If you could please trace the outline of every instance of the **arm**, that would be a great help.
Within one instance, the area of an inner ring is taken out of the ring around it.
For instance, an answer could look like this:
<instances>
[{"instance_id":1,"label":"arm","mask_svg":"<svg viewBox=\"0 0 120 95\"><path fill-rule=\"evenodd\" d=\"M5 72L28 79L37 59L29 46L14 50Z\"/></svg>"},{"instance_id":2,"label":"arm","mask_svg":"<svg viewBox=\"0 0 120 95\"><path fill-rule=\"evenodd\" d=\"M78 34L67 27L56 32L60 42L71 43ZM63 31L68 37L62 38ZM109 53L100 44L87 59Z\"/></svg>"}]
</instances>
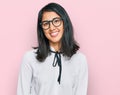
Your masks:
<instances>
[{"instance_id":1,"label":"arm","mask_svg":"<svg viewBox=\"0 0 120 95\"><path fill-rule=\"evenodd\" d=\"M28 56L24 56L22 63L21 68L19 75L18 81L17 94L18 95L30 95L30 87L32 76L32 69L29 63L30 63L27 57Z\"/></svg>"},{"instance_id":2,"label":"arm","mask_svg":"<svg viewBox=\"0 0 120 95\"><path fill-rule=\"evenodd\" d=\"M75 91L75 95L87 95L87 91L88 81L88 70L86 57L85 56L82 60L82 62L80 64L80 68L77 81L76 82Z\"/></svg>"}]
</instances>

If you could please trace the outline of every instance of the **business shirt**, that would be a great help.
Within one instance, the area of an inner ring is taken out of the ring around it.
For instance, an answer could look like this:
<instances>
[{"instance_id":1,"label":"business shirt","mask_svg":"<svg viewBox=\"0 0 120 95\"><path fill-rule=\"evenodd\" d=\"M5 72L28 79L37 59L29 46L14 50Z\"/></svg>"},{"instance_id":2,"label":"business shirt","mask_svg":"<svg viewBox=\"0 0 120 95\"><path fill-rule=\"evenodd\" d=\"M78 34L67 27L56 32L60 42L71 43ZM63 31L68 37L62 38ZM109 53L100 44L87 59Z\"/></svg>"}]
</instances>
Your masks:
<instances>
[{"instance_id":1,"label":"business shirt","mask_svg":"<svg viewBox=\"0 0 120 95\"><path fill-rule=\"evenodd\" d=\"M76 52L70 59L64 56L63 56L62 52L60 55L61 65L61 74L59 83L58 81L58 77L60 74L60 68L57 63L56 66L53 66L53 61L55 58L55 53L53 52L49 55L48 56L43 62L39 62L36 58L36 50L34 49L29 51L24 55L22 62L20 71L19 76L18 82L17 95L87 95L88 76L88 72L87 61L85 55L79 51ZM56 51L52 48L51 49L52 51Z\"/></svg>"}]
</instances>

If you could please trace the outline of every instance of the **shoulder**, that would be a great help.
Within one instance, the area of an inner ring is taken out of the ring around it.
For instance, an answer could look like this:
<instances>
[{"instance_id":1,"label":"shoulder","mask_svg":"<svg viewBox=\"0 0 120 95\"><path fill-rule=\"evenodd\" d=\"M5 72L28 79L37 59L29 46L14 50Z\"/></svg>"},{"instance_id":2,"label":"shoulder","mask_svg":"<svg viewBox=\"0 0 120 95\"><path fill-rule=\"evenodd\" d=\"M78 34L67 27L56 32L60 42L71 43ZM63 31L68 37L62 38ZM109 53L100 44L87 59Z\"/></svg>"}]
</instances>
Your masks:
<instances>
[{"instance_id":1,"label":"shoulder","mask_svg":"<svg viewBox=\"0 0 120 95\"><path fill-rule=\"evenodd\" d=\"M78 51L70 58L75 60L78 61L76 60L82 61L86 60L86 55L80 51Z\"/></svg>"},{"instance_id":2,"label":"shoulder","mask_svg":"<svg viewBox=\"0 0 120 95\"><path fill-rule=\"evenodd\" d=\"M80 71L78 70L82 71L86 71L85 70L87 71L88 67L86 55L80 51L77 51L76 54L73 55L71 59L74 64L74 65L76 69L76 71Z\"/></svg>"},{"instance_id":3,"label":"shoulder","mask_svg":"<svg viewBox=\"0 0 120 95\"><path fill-rule=\"evenodd\" d=\"M27 51L26 51L24 55L23 56L23 61L29 61L29 62L37 60L36 59L36 53L37 49L32 49Z\"/></svg>"},{"instance_id":4,"label":"shoulder","mask_svg":"<svg viewBox=\"0 0 120 95\"><path fill-rule=\"evenodd\" d=\"M77 68L81 67L85 67L86 69L87 65L87 59L85 54L80 51L78 51L70 58L72 59L70 59L73 64L74 62L75 67L79 67Z\"/></svg>"}]
</instances>

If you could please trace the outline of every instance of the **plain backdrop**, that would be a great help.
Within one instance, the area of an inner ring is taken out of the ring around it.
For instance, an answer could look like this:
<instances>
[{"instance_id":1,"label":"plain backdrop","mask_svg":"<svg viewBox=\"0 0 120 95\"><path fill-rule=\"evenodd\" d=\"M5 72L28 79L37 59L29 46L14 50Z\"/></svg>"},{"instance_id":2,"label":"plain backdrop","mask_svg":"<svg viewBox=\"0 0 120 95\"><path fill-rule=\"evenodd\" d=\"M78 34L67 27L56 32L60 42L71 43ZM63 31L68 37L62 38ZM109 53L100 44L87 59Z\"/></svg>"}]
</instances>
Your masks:
<instances>
[{"instance_id":1,"label":"plain backdrop","mask_svg":"<svg viewBox=\"0 0 120 95\"><path fill-rule=\"evenodd\" d=\"M22 58L25 52L32 49L32 47L37 46L37 39L36 30L38 11L45 5L50 2L55 2L60 4L65 8L69 15L73 24L75 33L75 37L81 47L80 51L84 53L86 55L88 62L89 74L88 95L120 95L120 1L118 0L63 0L65 1L59 0L0 0L0 95L16 95L18 76L20 68Z\"/></svg>"}]
</instances>

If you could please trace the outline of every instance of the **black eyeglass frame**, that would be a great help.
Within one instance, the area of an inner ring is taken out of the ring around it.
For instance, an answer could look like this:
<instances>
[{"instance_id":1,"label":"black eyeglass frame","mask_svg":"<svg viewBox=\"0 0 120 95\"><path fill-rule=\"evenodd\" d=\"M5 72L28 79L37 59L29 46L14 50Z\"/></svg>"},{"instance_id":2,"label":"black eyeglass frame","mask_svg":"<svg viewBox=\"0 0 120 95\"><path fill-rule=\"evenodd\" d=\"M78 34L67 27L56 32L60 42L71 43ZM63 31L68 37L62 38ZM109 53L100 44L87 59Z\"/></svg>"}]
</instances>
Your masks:
<instances>
[{"instance_id":1,"label":"black eyeglass frame","mask_svg":"<svg viewBox=\"0 0 120 95\"><path fill-rule=\"evenodd\" d=\"M59 17L55 17L57 18L54 18L51 20L42 21L40 24L43 29L46 30L50 28L50 23L51 21L52 25L54 25L55 27L59 27L60 26L62 22L61 21L63 21L63 19ZM49 27L45 29L45 28L42 27L42 25L45 21L46 22L49 24ZM55 25L54 24L54 20L56 20L56 19L60 20L60 22L59 26L58 24L57 26Z\"/></svg>"}]
</instances>

